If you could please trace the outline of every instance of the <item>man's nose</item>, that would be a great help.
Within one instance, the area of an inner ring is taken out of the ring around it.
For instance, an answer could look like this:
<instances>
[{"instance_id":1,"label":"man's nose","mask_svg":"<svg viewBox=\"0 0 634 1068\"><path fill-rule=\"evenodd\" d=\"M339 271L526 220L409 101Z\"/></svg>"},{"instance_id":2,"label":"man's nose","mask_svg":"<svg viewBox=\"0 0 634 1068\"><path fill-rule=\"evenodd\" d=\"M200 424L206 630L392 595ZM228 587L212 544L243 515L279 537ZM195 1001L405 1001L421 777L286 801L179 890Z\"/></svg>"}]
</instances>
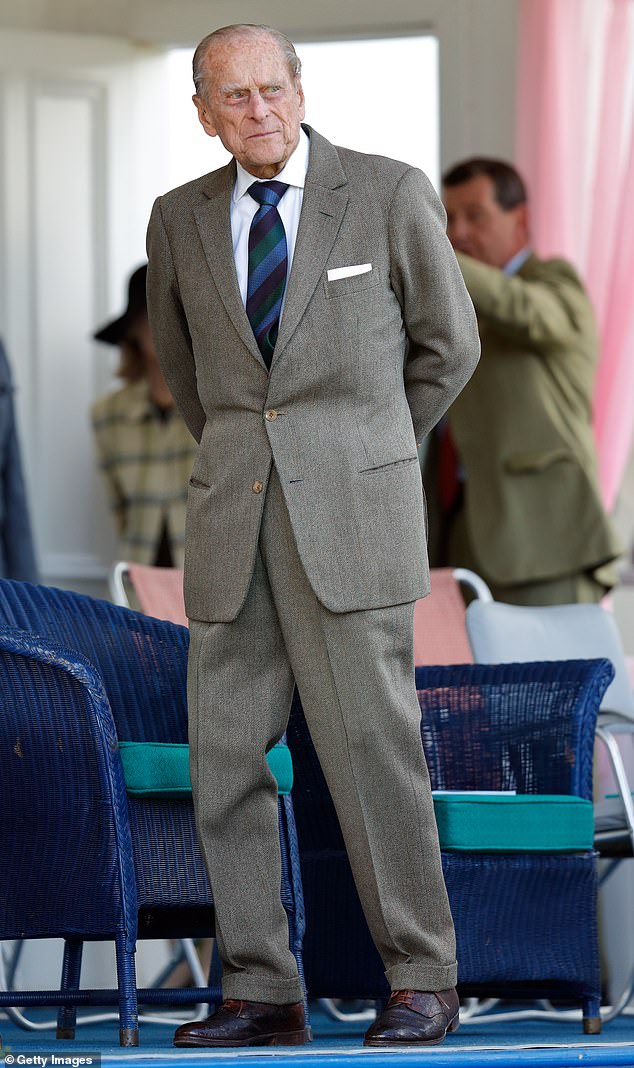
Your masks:
<instances>
[{"instance_id":1,"label":"man's nose","mask_svg":"<svg viewBox=\"0 0 634 1068\"><path fill-rule=\"evenodd\" d=\"M260 121L265 118L268 112L268 108L265 100L259 92L255 92L250 95L249 102L249 115L254 119Z\"/></svg>"}]
</instances>

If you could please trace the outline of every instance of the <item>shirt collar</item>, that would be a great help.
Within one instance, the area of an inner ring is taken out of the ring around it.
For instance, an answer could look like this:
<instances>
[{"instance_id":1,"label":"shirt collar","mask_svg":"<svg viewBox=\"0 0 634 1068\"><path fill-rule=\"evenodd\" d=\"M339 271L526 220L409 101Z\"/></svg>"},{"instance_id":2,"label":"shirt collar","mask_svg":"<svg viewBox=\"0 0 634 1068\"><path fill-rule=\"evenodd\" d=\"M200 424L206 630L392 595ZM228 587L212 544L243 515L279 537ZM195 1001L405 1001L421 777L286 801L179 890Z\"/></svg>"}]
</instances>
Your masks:
<instances>
[{"instance_id":1,"label":"shirt collar","mask_svg":"<svg viewBox=\"0 0 634 1068\"><path fill-rule=\"evenodd\" d=\"M300 127L300 135L298 145L287 161L283 169L275 176L275 180L302 189L304 188L306 175L308 167L310 141L304 129ZM236 160L237 175L232 197L234 203L237 203L240 198L248 192L248 188L256 181L261 181L244 169L240 163Z\"/></svg>"},{"instance_id":2,"label":"shirt collar","mask_svg":"<svg viewBox=\"0 0 634 1068\"><path fill-rule=\"evenodd\" d=\"M513 275L519 271L533 251L529 247L525 247L513 256L505 265L502 269L506 275Z\"/></svg>"}]
</instances>

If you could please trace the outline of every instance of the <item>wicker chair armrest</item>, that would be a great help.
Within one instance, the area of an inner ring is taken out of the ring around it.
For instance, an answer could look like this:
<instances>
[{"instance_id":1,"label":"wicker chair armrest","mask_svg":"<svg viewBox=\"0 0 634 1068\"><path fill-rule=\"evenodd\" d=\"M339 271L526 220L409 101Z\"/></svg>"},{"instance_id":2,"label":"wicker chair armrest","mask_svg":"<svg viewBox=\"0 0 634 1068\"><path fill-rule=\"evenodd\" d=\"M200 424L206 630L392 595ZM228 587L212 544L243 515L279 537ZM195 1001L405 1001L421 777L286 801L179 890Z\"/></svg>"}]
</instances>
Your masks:
<instances>
[{"instance_id":1,"label":"wicker chair armrest","mask_svg":"<svg viewBox=\"0 0 634 1068\"><path fill-rule=\"evenodd\" d=\"M106 930L123 925L130 946L135 943L137 922L136 887L126 792L115 724L101 678L87 659L53 640L5 625L0 628L0 695L3 711L0 730L3 769L2 834L7 847L2 877L15 893L28 872L27 857L37 857L43 873L51 866L66 865L82 875L68 892L69 902L55 895L48 933L52 932L73 897L85 914L94 909L86 897L92 888L98 902L103 889L103 922ZM45 902L34 905L43 935L48 922ZM11 928L12 906L7 905L1 920ZM107 884L118 887L114 894L104 891ZM11 894L3 896L5 904L13 899Z\"/></svg>"}]
</instances>

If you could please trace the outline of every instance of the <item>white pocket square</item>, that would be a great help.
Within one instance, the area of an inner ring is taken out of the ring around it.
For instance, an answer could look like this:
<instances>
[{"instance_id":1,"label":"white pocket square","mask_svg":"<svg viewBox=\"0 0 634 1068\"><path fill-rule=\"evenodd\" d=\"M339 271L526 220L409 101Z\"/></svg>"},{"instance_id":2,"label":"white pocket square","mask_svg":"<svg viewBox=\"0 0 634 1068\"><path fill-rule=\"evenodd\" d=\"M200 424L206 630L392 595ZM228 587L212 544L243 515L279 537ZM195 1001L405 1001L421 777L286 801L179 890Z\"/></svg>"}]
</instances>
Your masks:
<instances>
[{"instance_id":1,"label":"white pocket square","mask_svg":"<svg viewBox=\"0 0 634 1068\"><path fill-rule=\"evenodd\" d=\"M372 271L372 263L354 265L331 269L327 270L327 280L331 281L366 273Z\"/></svg>"}]
</instances>

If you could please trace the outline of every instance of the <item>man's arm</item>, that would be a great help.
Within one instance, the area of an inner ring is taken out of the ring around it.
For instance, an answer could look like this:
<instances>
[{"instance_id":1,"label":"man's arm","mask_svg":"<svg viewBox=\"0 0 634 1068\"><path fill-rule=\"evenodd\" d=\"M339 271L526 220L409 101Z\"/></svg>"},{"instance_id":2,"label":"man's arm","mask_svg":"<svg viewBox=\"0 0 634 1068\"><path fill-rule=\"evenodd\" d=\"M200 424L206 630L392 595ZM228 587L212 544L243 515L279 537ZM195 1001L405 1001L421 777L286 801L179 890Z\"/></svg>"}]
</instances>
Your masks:
<instances>
[{"instance_id":1,"label":"man's arm","mask_svg":"<svg viewBox=\"0 0 634 1068\"><path fill-rule=\"evenodd\" d=\"M148 315L154 342L164 375L181 414L196 441L200 442L206 418L198 393L195 364L190 334L180 295L169 243L163 220L159 198L154 204L147 232L148 271L147 282Z\"/></svg>"},{"instance_id":2,"label":"man's arm","mask_svg":"<svg viewBox=\"0 0 634 1068\"><path fill-rule=\"evenodd\" d=\"M536 348L566 348L578 339L580 331L594 330L589 300L579 280L571 267L558 259L540 264L540 278L525 278L520 275L509 276L499 269L482 263L464 254L458 253L457 258L470 295L479 316L511 340L525 342Z\"/></svg>"},{"instance_id":3,"label":"man's arm","mask_svg":"<svg viewBox=\"0 0 634 1068\"><path fill-rule=\"evenodd\" d=\"M409 342L409 350L404 373L407 397L418 442L430 432L468 381L478 362L480 347L476 316L450 243L445 233L446 217L442 205L425 175L414 168L407 171L399 183L391 204L389 225L392 285L399 301Z\"/></svg>"}]
</instances>

